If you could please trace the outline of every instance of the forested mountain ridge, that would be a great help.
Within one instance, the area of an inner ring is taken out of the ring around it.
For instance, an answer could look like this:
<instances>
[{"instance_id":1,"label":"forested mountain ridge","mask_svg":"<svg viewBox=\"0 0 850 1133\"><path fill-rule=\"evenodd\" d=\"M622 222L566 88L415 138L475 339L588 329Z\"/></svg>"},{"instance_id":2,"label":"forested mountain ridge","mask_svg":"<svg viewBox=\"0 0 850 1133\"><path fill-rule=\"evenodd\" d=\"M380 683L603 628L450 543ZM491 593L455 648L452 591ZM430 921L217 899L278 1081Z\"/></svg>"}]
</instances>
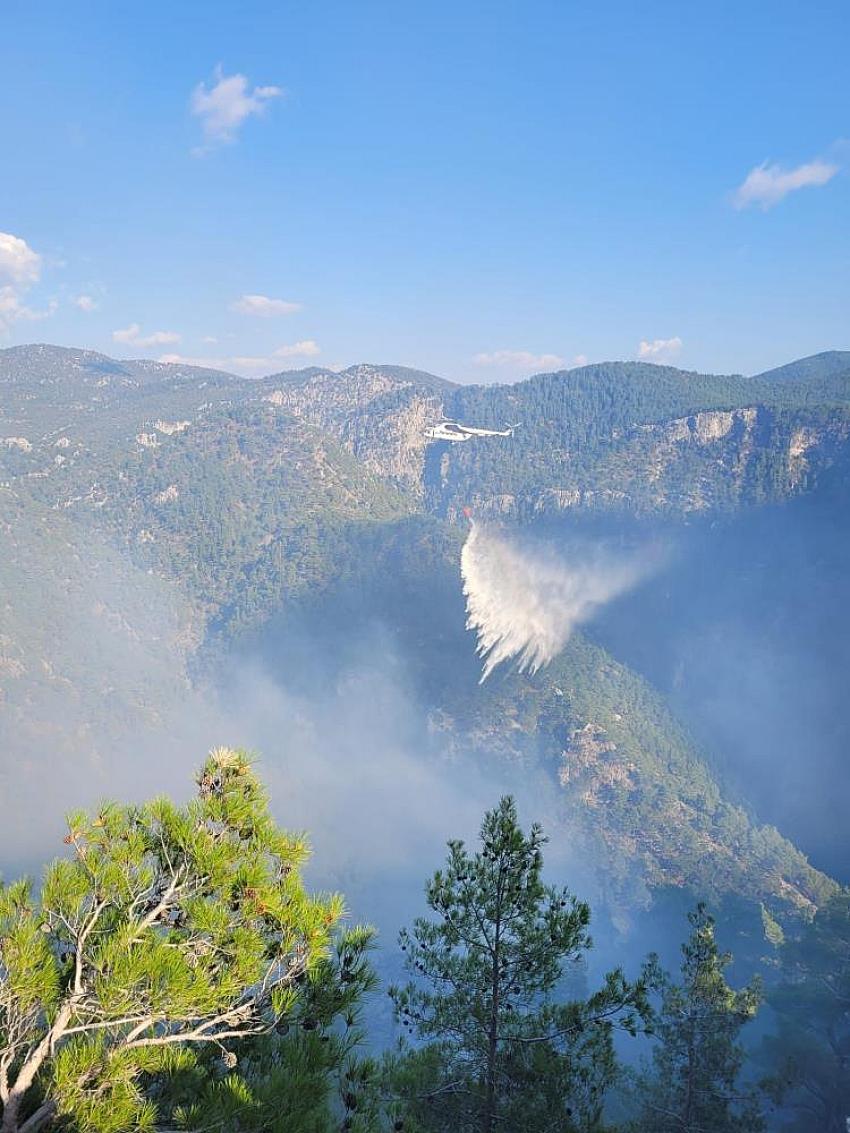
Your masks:
<instances>
[{"instance_id":1,"label":"forested mountain ridge","mask_svg":"<svg viewBox=\"0 0 850 1133\"><path fill-rule=\"evenodd\" d=\"M843 453L850 426L850 367L840 366L841 352L806 359L775 378L711 377L643 363L606 363L536 377L507 386L458 387L421 371L360 364L340 373L314 368L250 380L189 366L149 362L117 362L92 352L37 346L1 350L0 476L51 480L58 468L74 464L86 468L89 489L97 482L101 459L112 465L119 454L155 447L211 415L267 403L330 434L373 473L422 500L428 509L451 518L462 505L473 503L482 511L522 517L571 508L683 514L782 499L811 483ZM427 446L424 429L443 415L488 427L519 424L509 445L500 438L483 438L472 444Z\"/></svg>"},{"instance_id":2,"label":"forested mountain ridge","mask_svg":"<svg viewBox=\"0 0 850 1133\"><path fill-rule=\"evenodd\" d=\"M509 521L583 515L626 516L639 524L726 515L804 495L846 464L850 426L850 375L838 372L787 381L705 376L636 363L614 363L536 377L511 386L459 387L418 371L364 364L339 373L315 368L253 380L187 366L148 362L116 362L101 355L52 347L24 347L0 352L0 495L8 516L3 532L16 551L6 557L3 685L27 736L27 759L35 767L38 735L52 736L67 691L87 721L102 711L104 685L84 678L85 666L57 613L63 592L85 596L79 620L91 618L105 570L135 589L141 624L128 615L125 632L151 659L150 692L125 696L133 681L111 662L110 696L131 730L138 727L170 676L180 686L197 663L238 637L262 635L267 624L296 614L333 656L342 625L348 638L371 621L385 626L409 668L432 735L453 750L535 765L559 788L563 830L582 829L610 889L621 900L645 900L655 886L677 885L708 893L744 895L782 918L812 909L835 888L788 841L750 816L744 801L729 794L656 691L591 638L577 637L547 673L477 683L480 670L465 623L457 566L463 531L454 521L462 504ZM443 415L485 427L519 424L514 437L428 445L423 430ZM173 628L146 626L143 607L157 608L161 592L175 605ZM55 586L56 602L40 612L31 587L20 583L40 572ZM88 553L100 567L83 593L62 563L70 548L85 576ZM105 746L59 726L61 748ZM39 714L52 726L40 733Z\"/></svg>"},{"instance_id":3,"label":"forested mountain ridge","mask_svg":"<svg viewBox=\"0 0 850 1133\"><path fill-rule=\"evenodd\" d=\"M847 373L850 369L850 351L825 351L787 364L759 374L759 378L775 381L796 381L800 380L815 381Z\"/></svg>"},{"instance_id":4,"label":"forested mountain ridge","mask_svg":"<svg viewBox=\"0 0 850 1133\"><path fill-rule=\"evenodd\" d=\"M512 386L468 387L456 391L447 410L454 416L491 426L506 421L520 423L510 445L500 444L498 438L433 453L426 478L429 506L451 516L467 503L484 511L521 518L568 509L612 510L631 514L725 512L745 504L781 500L811 484L845 452L850 428L850 370L809 381L772 382L766 379L706 376L643 363L607 363L539 377Z\"/></svg>"},{"instance_id":5,"label":"forested mountain ridge","mask_svg":"<svg viewBox=\"0 0 850 1133\"><path fill-rule=\"evenodd\" d=\"M684 888L717 902L732 894L765 908L782 921L812 912L838 889L774 828L758 824L739 802L725 794L693 740L649 684L584 635L576 634L550 668L528 679L504 674L478 701L467 695L449 700L452 710L438 719L460 748L470 745L484 757L533 762L542 758L557 778L564 802L559 821L575 840L580 838L588 859L606 863L600 872L610 909L629 910L648 905L652 891L660 887Z\"/></svg>"}]
</instances>

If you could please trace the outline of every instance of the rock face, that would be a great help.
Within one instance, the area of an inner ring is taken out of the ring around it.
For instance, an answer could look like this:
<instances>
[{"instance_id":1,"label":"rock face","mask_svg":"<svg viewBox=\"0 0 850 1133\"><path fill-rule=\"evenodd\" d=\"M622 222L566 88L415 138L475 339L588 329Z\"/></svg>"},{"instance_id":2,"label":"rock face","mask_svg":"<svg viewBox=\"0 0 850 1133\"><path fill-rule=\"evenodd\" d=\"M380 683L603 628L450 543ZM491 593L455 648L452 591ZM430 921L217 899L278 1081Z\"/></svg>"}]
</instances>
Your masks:
<instances>
[{"instance_id":1,"label":"rock face","mask_svg":"<svg viewBox=\"0 0 850 1133\"><path fill-rule=\"evenodd\" d=\"M314 372L300 381L293 381L272 390L267 396L268 401L330 433L373 472L417 494L421 494L426 441L425 429L439 419L443 410L443 395L450 385L428 375L407 377L400 368L389 369L370 365L359 365L339 373L327 371Z\"/></svg>"},{"instance_id":2,"label":"rock face","mask_svg":"<svg viewBox=\"0 0 850 1133\"><path fill-rule=\"evenodd\" d=\"M702 511L718 505L758 502L766 498L781 499L805 487L807 474L816 477L840 456L850 435L850 422L845 415L837 415L819 427L798 423L799 416L779 415L764 407L751 406L732 411L705 411L648 431L654 441L647 469L650 481L660 487L655 502L659 507L670 506L683 511ZM769 480L761 475L769 458L772 470ZM693 475L691 468L698 468L698 476Z\"/></svg>"},{"instance_id":3,"label":"rock face","mask_svg":"<svg viewBox=\"0 0 850 1133\"><path fill-rule=\"evenodd\" d=\"M809 453L823 443L826 438L822 432L807 426L799 426L791 435L788 447L788 464L789 476L794 487L800 484L811 465Z\"/></svg>"},{"instance_id":4,"label":"rock face","mask_svg":"<svg viewBox=\"0 0 850 1133\"><path fill-rule=\"evenodd\" d=\"M543 429L538 437L517 434L514 451L497 451L492 441L486 454L461 445L444 454L429 485L430 504L452 518L460 512L460 503L469 504L480 514L520 519L578 509L683 515L713 511L726 511L751 504L780 501L811 487L830 468L849 457L850 409L816 413L752 405L733 410L708 410L687 416L614 430L590 446L560 447L550 443Z\"/></svg>"}]
</instances>

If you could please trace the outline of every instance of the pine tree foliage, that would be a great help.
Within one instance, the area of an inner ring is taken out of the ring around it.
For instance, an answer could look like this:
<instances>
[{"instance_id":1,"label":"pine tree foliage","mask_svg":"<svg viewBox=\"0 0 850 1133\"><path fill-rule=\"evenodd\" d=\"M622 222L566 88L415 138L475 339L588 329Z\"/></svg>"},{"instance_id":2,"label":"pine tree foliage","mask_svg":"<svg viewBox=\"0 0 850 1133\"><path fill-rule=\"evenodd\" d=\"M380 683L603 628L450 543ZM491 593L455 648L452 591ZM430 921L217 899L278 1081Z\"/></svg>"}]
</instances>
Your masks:
<instances>
[{"instance_id":1,"label":"pine tree foliage","mask_svg":"<svg viewBox=\"0 0 850 1133\"><path fill-rule=\"evenodd\" d=\"M776 1033L765 1040L765 1052L774 1070L767 1084L773 1097L786 1107L787 1123L782 1127L797 1133L816 1128L824 1133L844 1133L850 1114L850 892L844 891L825 904L796 938L788 939L781 951L782 981L769 995L769 1004L777 1016Z\"/></svg>"},{"instance_id":2,"label":"pine tree foliage","mask_svg":"<svg viewBox=\"0 0 850 1133\"><path fill-rule=\"evenodd\" d=\"M373 1061L360 1053L364 1035L360 1018L364 999L377 983L368 959L372 931L358 927L338 936L329 955L314 967L303 982L295 1010L280 1020L270 1034L246 1040L227 1056L205 1052L188 1074L171 1081L160 1108L169 1113L171 1124L182 1130L202 1130L206 1133L333 1133L342 1128L356 1133L367 1133L374 1128L375 1102L371 1092L376 1070Z\"/></svg>"},{"instance_id":3,"label":"pine tree foliage","mask_svg":"<svg viewBox=\"0 0 850 1133\"><path fill-rule=\"evenodd\" d=\"M141 806L104 805L96 815L71 814L65 840L70 853L49 865L39 894L23 879L0 890L0 1092L2 1133L34 1133L62 1116L91 1133L119 1133L156 1128L157 1110L149 1084L187 1073L196 1063L198 1050L209 1050L232 1064L234 1043L267 1034L298 1016L326 959L334 928L343 910L340 897L312 897L303 886L300 870L309 852L305 840L279 830L269 813L266 796L244 752L216 748L199 774L197 796L182 808L163 797Z\"/></svg>"},{"instance_id":4,"label":"pine tree foliage","mask_svg":"<svg viewBox=\"0 0 850 1133\"><path fill-rule=\"evenodd\" d=\"M688 916L693 931L682 949L681 983L675 983L667 973L658 972L658 985L662 993L661 1007L654 1028L659 1042L653 1053L652 1069L639 1078L640 1117L633 1127L636 1133L755 1133L764 1128L755 1094L738 1083L745 1056L738 1039L742 1027L756 1015L762 994L757 981L737 991L729 987L723 974L732 957L719 951L716 941L714 921L702 903Z\"/></svg>"},{"instance_id":5,"label":"pine tree foliage","mask_svg":"<svg viewBox=\"0 0 850 1133\"><path fill-rule=\"evenodd\" d=\"M589 949L589 908L563 889L545 886L542 880L544 835L537 824L526 835L518 824L515 802L509 796L485 816L481 829L481 850L470 854L461 841L451 841L445 869L438 871L426 886L426 900L437 919L420 918L399 937L413 979L404 987L391 989L399 1019L423 1044L396 1059L392 1077L414 1127L482 1131L508 1127L527 1130L595 1128L600 1120L602 1097L614 1074L612 1032L615 1024L635 1032L646 1012L645 986L628 982L621 971L610 972L602 988L585 1001L558 1002L556 991L569 966Z\"/></svg>"}]
</instances>

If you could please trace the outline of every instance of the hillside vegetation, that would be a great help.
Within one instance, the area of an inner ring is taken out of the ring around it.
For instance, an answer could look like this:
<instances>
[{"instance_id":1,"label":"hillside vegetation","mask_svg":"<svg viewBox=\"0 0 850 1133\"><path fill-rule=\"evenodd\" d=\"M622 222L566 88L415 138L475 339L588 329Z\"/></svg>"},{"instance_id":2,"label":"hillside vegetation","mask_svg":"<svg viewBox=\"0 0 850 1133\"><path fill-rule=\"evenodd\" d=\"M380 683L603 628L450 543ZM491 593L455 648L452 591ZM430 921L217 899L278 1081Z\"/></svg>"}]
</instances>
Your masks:
<instances>
[{"instance_id":1,"label":"hillside vegetation","mask_svg":"<svg viewBox=\"0 0 850 1133\"><path fill-rule=\"evenodd\" d=\"M422 372L387 366L357 366L341 373L312 369L250 381L215 371L150 362L118 362L90 352L23 346L0 352L0 499L5 534L2 687L8 710L7 750L14 751L18 734L50 736L51 690L61 684L60 717L70 696L81 721L74 743L91 744L92 722L108 718L138 730L146 712L162 718L181 687L232 641L297 615L334 658L332 627L380 622L392 635L435 734L449 749L534 764L562 791L564 829L581 830L612 893L639 903L658 885L744 895L783 918L809 913L835 889L789 842L751 817L745 801L726 794L703 753L652 686L587 637L576 637L549 670L532 678L504 675L479 689L477 660L464 626L457 561L463 532L454 522L462 505L522 522L555 515L627 516L638 522L720 516L805 495L847 462L850 427L850 374L830 355L800 363L792 374L718 377L635 363L609 363L496 387L458 387ZM518 423L515 437L427 445L423 429L443 414L486 427ZM140 650L149 685L136 680ZM37 578L54 597L42 603Z\"/></svg>"}]
</instances>

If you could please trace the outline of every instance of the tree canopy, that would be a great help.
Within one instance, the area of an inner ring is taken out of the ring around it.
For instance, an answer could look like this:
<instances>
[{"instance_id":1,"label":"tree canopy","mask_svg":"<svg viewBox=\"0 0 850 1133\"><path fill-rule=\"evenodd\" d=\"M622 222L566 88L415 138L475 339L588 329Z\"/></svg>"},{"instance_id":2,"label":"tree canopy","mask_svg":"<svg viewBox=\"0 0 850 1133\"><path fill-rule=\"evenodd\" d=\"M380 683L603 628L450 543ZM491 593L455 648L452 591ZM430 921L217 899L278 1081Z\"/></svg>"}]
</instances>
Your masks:
<instances>
[{"instance_id":1,"label":"tree canopy","mask_svg":"<svg viewBox=\"0 0 850 1133\"><path fill-rule=\"evenodd\" d=\"M850 1109L850 893L846 889L826 903L800 933L786 941L781 950L781 981L767 998L777 1017L776 1033L765 1040L765 1052L773 1071L767 1083L773 1098L786 1106L786 1129L801 1133L816 1126L825 1133L844 1133Z\"/></svg>"},{"instance_id":2,"label":"tree canopy","mask_svg":"<svg viewBox=\"0 0 850 1133\"><path fill-rule=\"evenodd\" d=\"M480 849L471 854L459 840L450 842L446 864L426 885L426 901L437 919L419 918L399 938L412 979L405 987L391 989L399 1019L423 1042L395 1064L395 1084L414 1122L421 1128L490 1131L499 1128L532 1130L594 1128L600 1119L603 1097L614 1075L612 1032L615 1022L634 1033L647 1011L643 982L630 983L619 970L609 973L602 988L584 1001L558 995L559 984L590 946L589 907L564 889L544 885L542 878L544 835L537 824L526 834L519 826L515 801L508 796L483 818Z\"/></svg>"},{"instance_id":3,"label":"tree canopy","mask_svg":"<svg viewBox=\"0 0 850 1133\"><path fill-rule=\"evenodd\" d=\"M658 1042L653 1052L652 1069L640 1079L640 1116L633 1128L638 1133L756 1133L764 1127L755 1094L739 1082L745 1055L738 1038L742 1027L755 1016L762 996L758 981L736 991L727 984L724 973L732 957L719 951L715 936L715 922L702 903L688 916L693 932L682 948L681 982L677 983L666 973L659 973L662 1002L654 1027Z\"/></svg>"},{"instance_id":4,"label":"tree canopy","mask_svg":"<svg viewBox=\"0 0 850 1133\"><path fill-rule=\"evenodd\" d=\"M304 838L280 831L269 813L267 799L244 751L214 749L198 776L196 797L181 807L162 797L140 806L105 804L95 815L71 814L65 840L70 854L50 864L38 893L27 879L4 886L0 892L0 1094L3 1133L34 1133L59 1115L72 1119L78 1129L109 1133L155 1128L158 1110L153 1083L184 1073L214 1052L230 1070L237 1064L234 1043L275 1033L292 1021L329 975L326 965L343 907L341 897L312 896L304 887L300 871L309 851ZM366 935L349 942L349 957L338 970L343 982L362 981L361 961Z\"/></svg>"}]
</instances>

